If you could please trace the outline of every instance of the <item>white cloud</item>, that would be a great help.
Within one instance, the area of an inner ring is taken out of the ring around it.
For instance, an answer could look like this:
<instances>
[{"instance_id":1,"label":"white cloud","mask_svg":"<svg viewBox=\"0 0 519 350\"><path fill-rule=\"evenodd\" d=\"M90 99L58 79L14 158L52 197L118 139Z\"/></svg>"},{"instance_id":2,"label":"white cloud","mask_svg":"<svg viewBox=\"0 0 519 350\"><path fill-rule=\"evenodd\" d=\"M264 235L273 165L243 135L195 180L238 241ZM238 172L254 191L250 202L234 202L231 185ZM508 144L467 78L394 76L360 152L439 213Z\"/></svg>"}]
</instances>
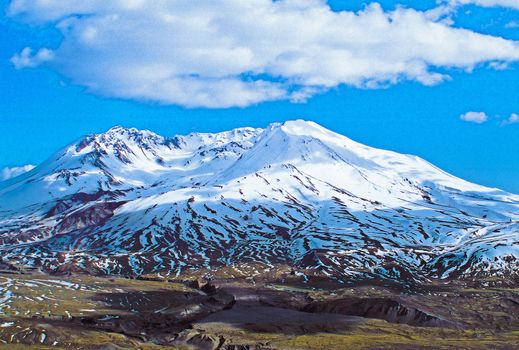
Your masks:
<instances>
[{"instance_id":1,"label":"white cloud","mask_svg":"<svg viewBox=\"0 0 519 350\"><path fill-rule=\"evenodd\" d=\"M5 168L0 171L0 181L4 181L15 177L34 169L34 165L24 165L26 166L8 168L8 167Z\"/></svg>"},{"instance_id":2,"label":"white cloud","mask_svg":"<svg viewBox=\"0 0 519 350\"><path fill-rule=\"evenodd\" d=\"M517 0L450 0L449 3L456 5L464 5L471 4L484 7L505 7L510 8L519 9L519 1Z\"/></svg>"},{"instance_id":3,"label":"white cloud","mask_svg":"<svg viewBox=\"0 0 519 350\"><path fill-rule=\"evenodd\" d=\"M509 117L509 118L504 121L503 121L502 125L506 125L515 124L519 123L519 115L516 113L512 113Z\"/></svg>"},{"instance_id":4,"label":"white cloud","mask_svg":"<svg viewBox=\"0 0 519 350\"><path fill-rule=\"evenodd\" d=\"M33 50L29 47L25 47L19 54L15 54L11 59L11 61L16 69L20 69L28 67L32 68L37 66L44 62L51 60L53 56L53 52L49 49L43 48L39 50L33 55Z\"/></svg>"},{"instance_id":5,"label":"white cloud","mask_svg":"<svg viewBox=\"0 0 519 350\"><path fill-rule=\"evenodd\" d=\"M44 62L91 92L107 96L143 100L194 107L219 107L244 106L270 100L289 99L297 103L342 84L365 88L376 88L395 84L403 80L413 80L426 85L438 84L447 78L444 68L459 68L468 71L483 63L501 62L505 64L519 60L519 43L454 27L439 15L401 7L389 13L375 3L358 12L333 12L324 0L215 0L194 3L190 0L112 0L12 0L8 13L15 18L38 24L51 23L61 30L63 37L61 44L53 50L41 49L34 55L27 48L11 60L18 67L32 67Z\"/></svg>"},{"instance_id":6,"label":"white cloud","mask_svg":"<svg viewBox=\"0 0 519 350\"><path fill-rule=\"evenodd\" d=\"M460 119L467 122L471 122L479 124L481 124L487 121L488 117L486 113L482 112L468 112L462 115L461 114Z\"/></svg>"}]
</instances>

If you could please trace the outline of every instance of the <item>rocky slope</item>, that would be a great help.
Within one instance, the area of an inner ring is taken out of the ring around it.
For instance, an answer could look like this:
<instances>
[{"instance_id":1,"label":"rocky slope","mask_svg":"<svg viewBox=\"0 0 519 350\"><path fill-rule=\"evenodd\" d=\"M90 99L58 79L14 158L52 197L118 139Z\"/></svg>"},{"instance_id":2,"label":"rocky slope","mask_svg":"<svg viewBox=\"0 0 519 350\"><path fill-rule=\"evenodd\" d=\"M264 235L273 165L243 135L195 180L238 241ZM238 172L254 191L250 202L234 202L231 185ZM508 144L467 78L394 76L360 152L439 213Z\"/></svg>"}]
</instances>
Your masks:
<instances>
[{"instance_id":1,"label":"rocky slope","mask_svg":"<svg viewBox=\"0 0 519 350\"><path fill-rule=\"evenodd\" d=\"M267 269L288 265L303 279L318 275L338 282L379 279L414 281L433 278L476 278L494 276L516 276L519 269L519 196L469 183L446 173L420 158L367 147L313 123L298 120L271 125L264 129L243 128L215 134L197 133L166 138L147 131L115 127L103 134L88 136L67 147L30 172L0 183L0 249L4 264L42 267L50 271L82 271L105 274L134 274L157 273L176 275L188 269L234 266L237 270L252 265Z\"/></svg>"}]
</instances>

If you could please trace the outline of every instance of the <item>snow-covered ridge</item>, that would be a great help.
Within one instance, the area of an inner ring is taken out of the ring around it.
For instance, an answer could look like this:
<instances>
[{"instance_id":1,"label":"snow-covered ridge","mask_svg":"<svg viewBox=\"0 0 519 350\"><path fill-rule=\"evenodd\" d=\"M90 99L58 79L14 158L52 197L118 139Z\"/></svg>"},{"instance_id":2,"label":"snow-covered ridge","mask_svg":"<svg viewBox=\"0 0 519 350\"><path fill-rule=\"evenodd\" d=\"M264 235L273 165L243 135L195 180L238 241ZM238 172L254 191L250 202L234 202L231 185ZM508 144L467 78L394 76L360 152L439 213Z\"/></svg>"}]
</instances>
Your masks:
<instances>
[{"instance_id":1,"label":"snow-covered ridge","mask_svg":"<svg viewBox=\"0 0 519 350\"><path fill-rule=\"evenodd\" d=\"M420 158L365 146L312 122L299 120L272 124L264 129L242 128L220 133L196 133L166 137L144 130L115 127L102 134L87 136L70 145L30 172L0 185L0 242L4 255L19 263L45 266L50 269L70 267L109 273L164 271L177 274L186 268L217 265L232 265L252 262L270 265L282 263L340 279L374 276L397 279L404 275L419 279L425 276L478 275L501 274L517 271L518 245L519 196L466 182L443 171Z\"/></svg>"}]
</instances>

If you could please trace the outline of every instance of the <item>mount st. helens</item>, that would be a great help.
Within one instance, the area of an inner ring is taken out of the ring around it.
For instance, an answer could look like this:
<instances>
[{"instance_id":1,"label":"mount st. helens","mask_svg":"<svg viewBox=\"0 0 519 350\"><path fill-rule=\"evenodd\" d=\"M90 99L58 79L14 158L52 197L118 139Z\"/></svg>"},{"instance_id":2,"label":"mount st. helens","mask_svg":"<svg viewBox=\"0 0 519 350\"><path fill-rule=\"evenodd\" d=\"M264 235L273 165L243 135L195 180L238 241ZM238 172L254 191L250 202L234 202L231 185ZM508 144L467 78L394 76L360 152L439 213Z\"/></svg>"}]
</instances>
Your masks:
<instances>
[{"instance_id":1,"label":"mount st. helens","mask_svg":"<svg viewBox=\"0 0 519 350\"><path fill-rule=\"evenodd\" d=\"M519 269L519 196L469 183L446 173L420 158L367 147L313 123L299 120L273 124L264 129L242 128L215 134L196 133L166 138L147 131L115 127L103 134L87 136L64 149L30 172L0 183L0 252L5 266L34 266L49 271L82 271L99 274L148 274L177 275L187 270L228 266L237 270L252 265L257 273L288 265L302 279L317 276L340 282L379 279L402 281L419 281L427 279L479 278L497 276L516 279Z\"/></svg>"}]
</instances>

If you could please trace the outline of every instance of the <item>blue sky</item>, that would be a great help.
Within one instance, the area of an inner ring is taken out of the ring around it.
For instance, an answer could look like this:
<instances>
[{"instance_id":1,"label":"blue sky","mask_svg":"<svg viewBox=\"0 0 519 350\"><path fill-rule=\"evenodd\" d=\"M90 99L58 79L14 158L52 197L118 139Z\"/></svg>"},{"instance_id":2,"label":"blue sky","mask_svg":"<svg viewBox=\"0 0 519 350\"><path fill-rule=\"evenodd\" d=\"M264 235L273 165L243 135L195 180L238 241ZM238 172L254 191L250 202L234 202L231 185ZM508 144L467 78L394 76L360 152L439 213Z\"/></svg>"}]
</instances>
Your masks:
<instances>
[{"instance_id":1,"label":"blue sky","mask_svg":"<svg viewBox=\"0 0 519 350\"><path fill-rule=\"evenodd\" d=\"M239 82L263 81L258 89L251 92L240 88L230 97L220 92L224 78L207 73L203 63L215 70L233 70L243 62L227 66L225 60L210 60L196 65L197 61L174 66L184 76L196 72L182 83L195 85L200 81L216 85L203 92L209 95L209 100L201 99L197 89L181 94L173 88L168 96L162 90L135 91L135 84L155 83L147 80L132 80L137 73L115 75L111 68L124 62L132 39L114 40L94 52L76 42L82 38L56 27L59 20L79 13L77 26L82 25L81 7L60 12L59 18L53 17L57 10L34 8L38 2L19 1L19 13L8 12L11 1L0 0L4 14L0 17L0 168L39 163L59 149L83 135L103 131L115 125L145 128L164 135L183 134L191 131L214 132L242 126L262 127L271 122L300 118L313 120L335 131L371 146L419 155L445 170L474 182L519 193L519 123L505 123L513 113L519 113L519 10L507 7L482 7L484 0L457 6L434 21L444 21L449 30L462 29L506 39L508 46L497 47L490 60L485 53L467 52L473 61L468 62L456 50L448 57L423 54L424 62L440 62L427 68L445 77L431 84L428 82L437 76L427 75L426 79L404 69L393 77L370 71L374 64L391 66L410 59L398 53L402 33L396 32L391 40L376 45L392 46L387 55L397 57L386 62L386 57L377 57L377 46L358 46L364 55L357 58L370 62L363 75L341 74L349 67L342 67L340 62L337 71L313 68L303 73L292 74L286 65L275 66L272 62L262 66L266 78L248 67L245 61L243 72L235 74ZM366 19L375 20L401 6L414 8L421 13L438 7L435 1L407 2L379 1L382 11ZM329 1L332 11L364 11L370 3L365 1ZM468 112L485 112L486 121L481 123L460 120L460 116ZM100 1L93 1L88 11L93 18L119 9L98 9ZM502 42L489 42L484 38L471 38L473 45L489 45L483 52L489 52ZM22 50L30 46L34 50L16 67L12 57L23 57ZM137 62L154 59L171 53L136 58ZM411 30L422 24L414 20L403 23ZM49 57L37 54L42 47L54 52ZM296 100L294 92L306 94L303 102ZM449 39L454 48L463 44L456 41L457 35ZM432 42L430 50L444 50ZM133 23L134 18L128 15L124 24ZM327 22L341 26L340 18ZM333 38L334 30L321 29ZM250 50L257 55L261 50L253 46ZM262 33L272 33L259 25ZM243 94L243 99L234 99L234 96ZM413 51L413 46L400 49ZM114 59L113 52L122 53ZM218 106L206 101L218 101ZM138 73L139 66L131 63Z\"/></svg>"}]
</instances>

